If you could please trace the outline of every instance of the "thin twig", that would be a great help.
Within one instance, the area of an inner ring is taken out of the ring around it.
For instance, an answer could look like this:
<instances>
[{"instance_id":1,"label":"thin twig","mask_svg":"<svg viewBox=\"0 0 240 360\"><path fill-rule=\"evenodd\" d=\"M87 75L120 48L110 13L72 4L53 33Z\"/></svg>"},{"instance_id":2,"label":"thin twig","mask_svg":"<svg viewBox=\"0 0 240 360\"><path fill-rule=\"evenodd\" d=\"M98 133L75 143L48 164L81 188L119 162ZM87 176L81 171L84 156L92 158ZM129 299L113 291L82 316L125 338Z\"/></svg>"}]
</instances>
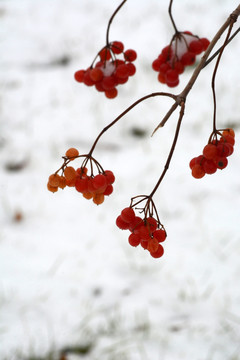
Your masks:
<instances>
[{"instance_id":1,"label":"thin twig","mask_svg":"<svg viewBox=\"0 0 240 360\"><path fill-rule=\"evenodd\" d=\"M171 98L175 100L176 102L176 97L174 94L163 92L156 92L147 95L139 99L132 104L118 116L108 125L103 129L97 137L92 146L89 153L89 157L92 154L95 148L97 143L102 135L111 127L125 115L137 105L142 102L149 98L159 96L166 96Z\"/></svg>"},{"instance_id":2,"label":"thin twig","mask_svg":"<svg viewBox=\"0 0 240 360\"><path fill-rule=\"evenodd\" d=\"M117 13L127 0L123 0L121 3L114 12L109 20L107 28L106 37L106 45L109 46L109 36L110 26L113 20L113 19Z\"/></svg>"}]
</instances>

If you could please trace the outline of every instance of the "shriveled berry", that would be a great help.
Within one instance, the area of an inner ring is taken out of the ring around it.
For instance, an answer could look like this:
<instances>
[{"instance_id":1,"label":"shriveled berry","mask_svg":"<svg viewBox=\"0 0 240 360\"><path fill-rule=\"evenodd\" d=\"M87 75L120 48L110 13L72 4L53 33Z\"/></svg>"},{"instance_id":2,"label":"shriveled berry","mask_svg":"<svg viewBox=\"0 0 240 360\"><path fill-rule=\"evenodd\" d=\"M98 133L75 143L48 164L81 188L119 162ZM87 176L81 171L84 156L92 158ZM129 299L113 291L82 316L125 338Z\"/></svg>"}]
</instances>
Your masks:
<instances>
[{"instance_id":1,"label":"shriveled berry","mask_svg":"<svg viewBox=\"0 0 240 360\"><path fill-rule=\"evenodd\" d=\"M69 166L67 167L66 167L64 171L64 175L66 179L67 180L72 181L70 180L75 180L76 178L76 172L74 168L70 166Z\"/></svg>"},{"instance_id":2,"label":"shriveled berry","mask_svg":"<svg viewBox=\"0 0 240 360\"><path fill-rule=\"evenodd\" d=\"M57 174L53 174L49 176L48 180L49 184L53 187L58 187L59 185L60 180L60 176Z\"/></svg>"}]
</instances>

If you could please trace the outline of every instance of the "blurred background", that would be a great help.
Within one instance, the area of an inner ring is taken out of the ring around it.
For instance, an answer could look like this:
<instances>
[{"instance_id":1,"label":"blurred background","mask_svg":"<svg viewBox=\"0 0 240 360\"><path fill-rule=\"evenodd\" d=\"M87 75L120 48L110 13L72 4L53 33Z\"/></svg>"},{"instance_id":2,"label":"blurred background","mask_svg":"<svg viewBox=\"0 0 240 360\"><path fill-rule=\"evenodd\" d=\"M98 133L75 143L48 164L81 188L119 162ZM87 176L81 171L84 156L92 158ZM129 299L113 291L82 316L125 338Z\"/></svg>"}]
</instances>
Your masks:
<instances>
[{"instance_id":1,"label":"blurred background","mask_svg":"<svg viewBox=\"0 0 240 360\"><path fill-rule=\"evenodd\" d=\"M173 30L167 12L168 2L161 0L128 0L114 19L110 32L110 41L118 40L138 52L136 75L120 87L118 97L111 101L93 88L74 82L74 71L88 68L97 53L104 45L108 20L121 1L114 0L1 0L0 5L0 290L0 358L4 360L51 360L55 359L128 360L240 360L240 302L239 263L240 247L239 220L240 216L239 149L239 100L240 86L238 66L239 38L234 39L223 54L216 80L218 128L233 127L236 133L235 153L229 158L228 168L199 180L192 179L188 165L191 158L200 154L212 130L212 106L211 78L214 62L203 70L187 99L185 114L179 139L169 170L154 199L160 218L169 235L164 245L165 253L161 259L153 259L141 248L132 248L128 243L128 234L115 226L115 219L124 207L129 206L131 197L141 194L149 194L158 180L169 152L177 120L177 113L151 138L152 132L161 120L172 103L168 98L149 99L132 110L104 135L96 148L94 155L104 168L112 170L116 177L113 194L100 206L96 206L71 188L52 194L46 189L47 177L61 166L64 153L70 147L75 147L83 154L87 153L99 132L126 108L140 97L155 91L170 91L157 81L157 73L152 70L151 63L172 38ZM173 13L178 28L211 39L231 12L238 6L236 1L224 0L200 1L174 0ZM176 94L182 90L190 77L194 66L180 76L180 86L171 90Z\"/></svg>"}]
</instances>

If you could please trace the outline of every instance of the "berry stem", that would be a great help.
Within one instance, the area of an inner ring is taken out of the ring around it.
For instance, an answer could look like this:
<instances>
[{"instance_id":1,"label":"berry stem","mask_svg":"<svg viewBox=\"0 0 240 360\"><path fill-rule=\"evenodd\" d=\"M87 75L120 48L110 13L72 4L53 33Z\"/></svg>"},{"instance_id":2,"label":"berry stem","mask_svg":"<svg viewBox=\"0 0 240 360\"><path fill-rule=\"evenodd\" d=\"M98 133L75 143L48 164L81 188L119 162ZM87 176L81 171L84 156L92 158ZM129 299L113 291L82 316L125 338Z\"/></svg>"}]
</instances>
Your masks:
<instances>
[{"instance_id":1,"label":"berry stem","mask_svg":"<svg viewBox=\"0 0 240 360\"><path fill-rule=\"evenodd\" d=\"M172 14L172 6L173 0L170 0L168 11L170 18L176 34L180 33L179 32L177 28L174 20Z\"/></svg>"},{"instance_id":2,"label":"berry stem","mask_svg":"<svg viewBox=\"0 0 240 360\"><path fill-rule=\"evenodd\" d=\"M211 82L213 98L213 132L216 132L216 107L217 109L216 96L215 85L216 75L218 68L223 52L226 47L233 27L233 25L236 20L233 17L232 21L229 26L228 30L227 35L219 53L214 69L212 77L212 82Z\"/></svg>"},{"instance_id":3,"label":"berry stem","mask_svg":"<svg viewBox=\"0 0 240 360\"><path fill-rule=\"evenodd\" d=\"M163 92L156 92L147 95L141 98L136 101L125 110L116 118L100 132L93 144L88 155L91 156L101 136L111 127L119 120L137 105L147 99L152 97L159 96L166 96L171 98L175 100L176 102L176 97L174 94ZM178 103L176 106L177 107Z\"/></svg>"},{"instance_id":4,"label":"berry stem","mask_svg":"<svg viewBox=\"0 0 240 360\"><path fill-rule=\"evenodd\" d=\"M161 174L159 179L149 196L151 199L158 188L164 177L168 169L174 152L178 138L182 121L183 115L184 117L185 102L183 99L180 105L181 107L177 124L174 137L170 151L165 164L163 172Z\"/></svg>"},{"instance_id":5,"label":"berry stem","mask_svg":"<svg viewBox=\"0 0 240 360\"><path fill-rule=\"evenodd\" d=\"M117 13L127 0L123 0L121 3L114 12L109 20L106 33L106 46L109 47L109 36L110 26L114 18Z\"/></svg>"}]
</instances>

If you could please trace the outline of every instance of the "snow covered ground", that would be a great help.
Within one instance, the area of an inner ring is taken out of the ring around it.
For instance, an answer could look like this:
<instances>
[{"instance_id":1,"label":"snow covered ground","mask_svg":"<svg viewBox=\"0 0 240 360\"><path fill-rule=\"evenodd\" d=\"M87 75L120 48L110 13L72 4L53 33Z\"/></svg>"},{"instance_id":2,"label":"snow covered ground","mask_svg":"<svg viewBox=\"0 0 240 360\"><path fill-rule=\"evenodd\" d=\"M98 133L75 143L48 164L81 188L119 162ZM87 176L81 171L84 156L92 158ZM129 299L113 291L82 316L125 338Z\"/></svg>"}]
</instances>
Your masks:
<instances>
[{"instance_id":1,"label":"snow covered ground","mask_svg":"<svg viewBox=\"0 0 240 360\"><path fill-rule=\"evenodd\" d=\"M129 247L126 233L115 226L115 219L123 208L129 205L131 196L150 193L160 175L170 148L177 117L173 115L164 128L151 137L151 133L171 105L171 101L159 98L149 99L134 109L105 134L93 154L105 169L110 169L117 175L113 194L100 206L95 206L71 188L51 195L46 189L47 177L62 164L61 157L69 147L74 146L82 153L87 153L98 133L128 106L140 97L155 91L165 91L165 87L157 82L157 74L151 70L151 63L171 38L172 28L167 13L168 2L161 0L128 0L113 22L110 32L110 40L122 40L127 48L135 48L138 54L136 75L119 89L119 96L113 100L107 100L104 95L73 81L73 73L80 68L87 68L100 48L104 45L107 22L120 1L76 0L1 0L0 5L0 161L0 358L7 360L27 358L50 359L49 351L58 354L63 348L76 346L90 360L190 360L240 360L240 261L240 242L239 221L240 217L239 122L239 38L235 38L224 54L217 77L218 120L219 128L233 126L236 132L235 152L229 159L229 167L199 181L192 178L188 166L189 160L201 152L212 129L212 112L211 77L213 63L204 69L187 100L186 111L178 143L169 171L154 199L161 219L168 232L163 259L153 259L141 248ZM178 27L211 39L231 11L238 5L236 1L225 0L175 1L173 11ZM191 75L190 70L182 74L180 85L172 91L178 93ZM69 354L68 359L80 359L80 355ZM141 130L145 136L136 137L136 130Z\"/></svg>"}]
</instances>

